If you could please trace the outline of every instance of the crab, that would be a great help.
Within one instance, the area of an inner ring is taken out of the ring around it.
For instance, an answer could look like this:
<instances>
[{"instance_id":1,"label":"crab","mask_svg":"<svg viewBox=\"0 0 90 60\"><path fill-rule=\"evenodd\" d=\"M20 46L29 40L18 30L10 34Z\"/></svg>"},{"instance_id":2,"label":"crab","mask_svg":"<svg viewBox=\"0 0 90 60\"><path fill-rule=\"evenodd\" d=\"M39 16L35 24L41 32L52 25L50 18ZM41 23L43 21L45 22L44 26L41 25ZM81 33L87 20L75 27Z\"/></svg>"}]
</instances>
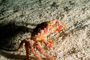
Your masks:
<instances>
[{"instance_id":1,"label":"crab","mask_svg":"<svg viewBox=\"0 0 90 60\"><path fill-rule=\"evenodd\" d=\"M40 50L40 53L52 60L55 60L54 57L51 56L44 51L42 47L42 43L44 43L47 49L52 48L52 40L49 39L48 41L47 36L52 32L50 31L55 31L57 33L63 29L63 28L66 29L66 27L60 20L56 19L49 21L47 21L42 23L37 25L37 26L33 31L31 34L31 38L27 38L21 41L21 42L17 50L19 51L25 42L26 54L26 56L28 60L32 59L29 57L29 53L30 51L36 56L38 60L42 60L39 56L34 49L35 47L39 52ZM29 49L30 49L30 50L29 51Z\"/></svg>"}]
</instances>

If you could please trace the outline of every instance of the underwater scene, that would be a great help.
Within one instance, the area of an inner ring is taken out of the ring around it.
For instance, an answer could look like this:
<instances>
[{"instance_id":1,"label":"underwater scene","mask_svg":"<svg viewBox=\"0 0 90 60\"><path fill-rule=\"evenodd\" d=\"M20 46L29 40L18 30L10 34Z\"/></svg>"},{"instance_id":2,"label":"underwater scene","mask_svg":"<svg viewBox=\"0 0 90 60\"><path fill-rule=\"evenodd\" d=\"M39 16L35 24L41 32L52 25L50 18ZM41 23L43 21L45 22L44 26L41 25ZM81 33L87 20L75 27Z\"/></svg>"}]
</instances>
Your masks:
<instances>
[{"instance_id":1,"label":"underwater scene","mask_svg":"<svg viewBox=\"0 0 90 60\"><path fill-rule=\"evenodd\" d=\"M90 60L90 0L0 0L0 60Z\"/></svg>"}]
</instances>

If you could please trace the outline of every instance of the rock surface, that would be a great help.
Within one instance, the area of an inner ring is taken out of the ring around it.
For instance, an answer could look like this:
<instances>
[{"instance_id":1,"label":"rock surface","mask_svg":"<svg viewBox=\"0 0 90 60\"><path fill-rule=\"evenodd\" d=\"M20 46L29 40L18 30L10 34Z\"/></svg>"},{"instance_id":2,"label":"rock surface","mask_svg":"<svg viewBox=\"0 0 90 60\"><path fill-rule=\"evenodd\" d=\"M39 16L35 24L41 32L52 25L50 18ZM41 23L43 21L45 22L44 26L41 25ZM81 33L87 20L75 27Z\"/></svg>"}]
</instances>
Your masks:
<instances>
[{"instance_id":1,"label":"rock surface","mask_svg":"<svg viewBox=\"0 0 90 60\"><path fill-rule=\"evenodd\" d=\"M45 50L46 52L54 57L55 57L56 60L90 60L90 1L88 0L0 0L0 60L26 60L25 55L25 51L24 47L22 48L20 52L14 51L12 50L16 50L18 47L21 41L22 40L26 38L30 38L31 33L36 26L38 24L43 23L41 22L52 20L57 18L58 19L64 23L67 27L67 29L66 31L62 31L56 35L52 34L48 37L53 40L53 48L49 49L50 50ZM36 59L33 54L30 54L32 60L36 60ZM47 58L43 56L38 52L38 53L44 60L48 60ZM9 51L4 51L7 50Z\"/></svg>"}]
</instances>

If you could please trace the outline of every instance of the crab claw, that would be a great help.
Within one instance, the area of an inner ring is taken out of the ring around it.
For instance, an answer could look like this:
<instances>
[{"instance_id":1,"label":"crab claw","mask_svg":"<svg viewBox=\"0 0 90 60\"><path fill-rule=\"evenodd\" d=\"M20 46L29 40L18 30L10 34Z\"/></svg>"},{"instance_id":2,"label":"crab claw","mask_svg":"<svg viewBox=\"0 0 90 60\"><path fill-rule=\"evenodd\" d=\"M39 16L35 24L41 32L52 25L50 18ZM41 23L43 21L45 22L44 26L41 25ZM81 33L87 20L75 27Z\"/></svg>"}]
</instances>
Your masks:
<instances>
[{"instance_id":1,"label":"crab claw","mask_svg":"<svg viewBox=\"0 0 90 60\"><path fill-rule=\"evenodd\" d=\"M52 19L52 24L55 24L57 21L58 25L58 29L56 31L58 32L62 30L62 28L66 29L65 23L64 25L60 20L56 19L54 19L53 21ZM56 28L57 28L57 27L56 26Z\"/></svg>"},{"instance_id":2,"label":"crab claw","mask_svg":"<svg viewBox=\"0 0 90 60\"><path fill-rule=\"evenodd\" d=\"M64 25L62 26L61 26L55 31L57 32L61 31L63 27L66 31L66 26Z\"/></svg>"},{"instance_id":3,"label":"crab claw","mask_svg":"<svg viewBox=\"0 0 90 60\"><path fill-rule=\"evenodd\" d=\"M60 25L59 29L56 30L56 34L57 33L62 30L62 27Z\"/></svg>"},{"instance_id":4,"label":"crab claw","mask_svg":"<svg viewBox=\"0 0 90 60\"><path fill-rule=\"evenodd\" d=\"M65 30L67 29L65 25L66 24L64 24L60 21L58 21L59 25L59 28L55 31L58 32L62 30L63 27Z\"/></svg>"},{"instance_id":5,"label":"crab claw","mask_svg":"<svg viewBox=\"0 0 90 60\"><path fill-rule=\"evenodd\" d=\"M59 25L60 26L64 28L65 30L66 28L65 24L64 24L60 21L58 21Z\"/></svg>"}]
</instances>

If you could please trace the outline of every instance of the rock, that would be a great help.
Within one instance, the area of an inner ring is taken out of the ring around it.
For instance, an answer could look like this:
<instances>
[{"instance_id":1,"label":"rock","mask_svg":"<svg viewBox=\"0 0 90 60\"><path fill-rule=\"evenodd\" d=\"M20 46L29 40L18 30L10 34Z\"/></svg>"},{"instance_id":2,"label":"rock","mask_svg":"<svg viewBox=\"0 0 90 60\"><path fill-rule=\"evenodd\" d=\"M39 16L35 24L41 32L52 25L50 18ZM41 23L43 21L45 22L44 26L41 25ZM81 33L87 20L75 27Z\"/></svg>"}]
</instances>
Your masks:
<instances>
[{"instance_id":1,"label":"rock","mask_svg":"<svg viewBox=\"0 0 90 60\"><path fill-rule=\"evenodd\" d=\"M62 31L56 35L54 37L53 35L50 37L49 38L53 40L53 48L49 50L47 50L45 51L56 58L56 60L86 60L90 60L90 27L90 1L88 0L66 0L68 1L64 0L0 0L0 49L3 49L1 50L0 51L1 52L0 55L1 55L0 60L2 59L7 60L16 60L14 59L21 60L19 59L23 60L26 59L21 57L24 55L25 55L25 50L22 48L21 54L17 53L19 52L15 52L12 50L16 50L18 47L21 41L26 38L31 38L31 33L33 30L37 25L38 24L43 23L41 22L52 20L57 18L58 19L64 23L67 27L67 29L66 31ZM35 57L34 59L32 53L30 56L35 60ZM44 58L45 57L41 56L44 60L47 60L47 58L44 59ZM12 55L16 57L10 58L10 57ZM1 51L3 50L11 50L9 51ZM17 55L19 54L20 56ZM21 58L18 58L19 57Z\"/></svg>"}]
</instances>

